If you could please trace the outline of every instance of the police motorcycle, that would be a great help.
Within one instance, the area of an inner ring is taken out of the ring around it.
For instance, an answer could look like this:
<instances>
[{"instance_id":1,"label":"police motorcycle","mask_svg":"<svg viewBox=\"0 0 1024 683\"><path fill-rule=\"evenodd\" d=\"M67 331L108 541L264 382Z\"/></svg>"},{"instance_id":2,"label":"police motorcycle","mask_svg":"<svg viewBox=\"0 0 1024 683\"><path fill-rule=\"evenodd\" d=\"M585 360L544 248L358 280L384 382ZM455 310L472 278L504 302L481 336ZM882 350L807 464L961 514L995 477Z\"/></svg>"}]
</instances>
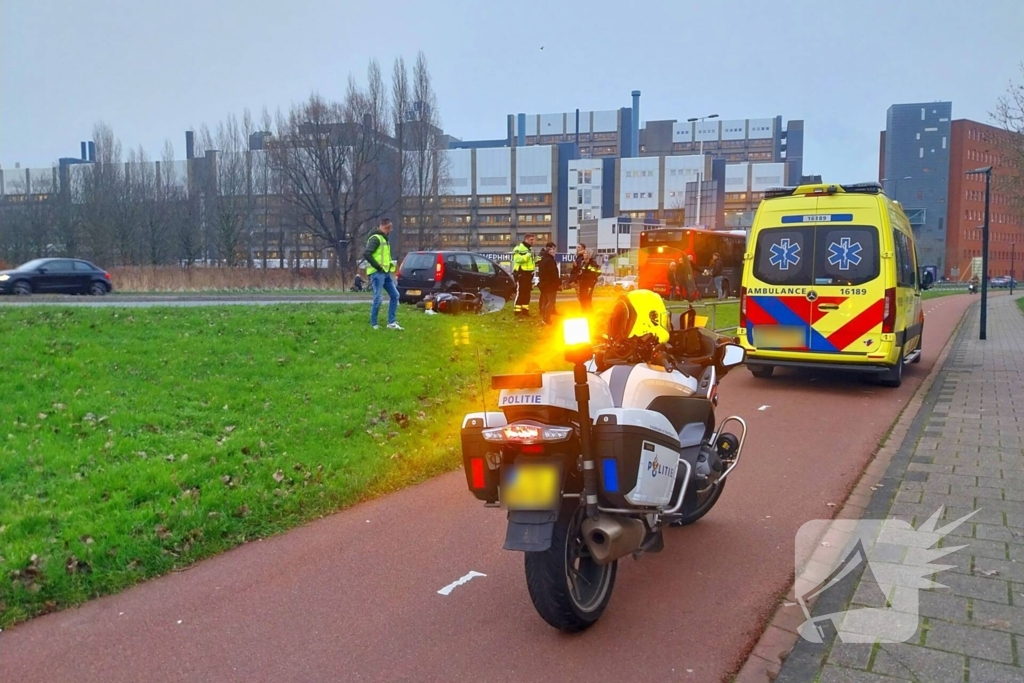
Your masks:
<instances>
[{"instance_id":1,"label":"police motorcycle","mask_svg":"<svg viewBox=\"0 0 1024 683\"><path fill-rule=\"evenodd\" d=\"M467 488L486 506L506 509L508 522L503 549L525 552L526 583L535 609L548 624L563 632L579 632L593 625L605 610L613 590L619 559L662 551L664 527L690 525L705 515L719 500L728 476L738 464L746 434L746 422L734 415L716 423L719 380L746 359L743 347L696 325L693 308L671 321L659 294L643 289L620 296L608 317L607 331L591 342L588 318L569 318L562 323L566 358L574 370L492 376L491 387L499 390L499 410L465 414L460 435ZM740 435L725 429L732 422Z\"/></svg>"}]
</instances>

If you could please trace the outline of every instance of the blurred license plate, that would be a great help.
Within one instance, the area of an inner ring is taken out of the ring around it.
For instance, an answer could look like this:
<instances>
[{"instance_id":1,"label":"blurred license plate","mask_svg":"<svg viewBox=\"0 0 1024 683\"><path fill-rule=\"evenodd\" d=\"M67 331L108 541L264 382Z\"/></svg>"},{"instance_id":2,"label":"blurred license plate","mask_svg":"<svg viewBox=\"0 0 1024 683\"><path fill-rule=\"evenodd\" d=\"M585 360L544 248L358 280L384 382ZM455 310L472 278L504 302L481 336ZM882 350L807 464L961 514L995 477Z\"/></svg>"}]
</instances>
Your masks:
<instances>
[{"instance_id":1,"label":"blurred license plate","mask_svg":"<svg viewBox=\"0 0 1024 683\"><path fill-rule=\"evenodd\" d=\"M412 296L417 296L421 295L422 291L417 289L409 289L411 290L407 290L407 295Z\"/></svg>"},{"instance_id":2,"label":"blurred license plate","mask_svg":"<svg viewBox=\"0 0 1024 683\"><path fill-rule=\"evenodd\" d=\"M511 465L506 471L501 492L501 503L508 509L532 509L537 510L557 508L560 490L560 469L554 464Z\"/></svg>"},{"instance_id":3,"label":"blurred license plate","mask_svg":"<svg viewBox=\"0 0 1024 683\"><path fill-rule=\"evenodd\" d=\"M753 328L753 337L754 346L758 348L773 348L777 349L796 348L806 348L807 344L806 337L806 329L801 326L758 325Z\"/></svg>"}]
</instances>

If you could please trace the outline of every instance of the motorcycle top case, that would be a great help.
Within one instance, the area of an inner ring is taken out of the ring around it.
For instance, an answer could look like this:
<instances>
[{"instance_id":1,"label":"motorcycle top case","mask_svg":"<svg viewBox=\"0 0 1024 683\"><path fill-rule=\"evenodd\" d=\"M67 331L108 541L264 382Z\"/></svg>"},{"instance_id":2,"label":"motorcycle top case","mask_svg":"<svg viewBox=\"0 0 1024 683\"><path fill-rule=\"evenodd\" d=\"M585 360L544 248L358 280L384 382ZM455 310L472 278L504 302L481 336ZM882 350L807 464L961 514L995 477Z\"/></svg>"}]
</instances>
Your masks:
<instances>
[{"instance_id":1,"label":"motorcycle top case","mask_svg":"<svg viewBox=\"0 0 1024 683\"><path fill-rule=\"evenodd\" d=\"M543 372L541 388L524 389L502 389L499 395L499 406L510 423L519 420L535 420L548 425L567 425L577 420L578 405L575 396L575 381L572 371ZM592 422L601 410L614 407L611 392L605 380L596 374L588 373L587 378L590 396L589 401Z\"/></svg>"},{"instance_id":2,"label":"motorcycle top case","mask_svg":"<svg viewBox=\"0 0 1024 683\"><path fill-rule=\"evenodd\" d=\"M672 498L680 465L680 441L671 423L663 414L654 411L631 408L619 408L600 411L593 429L594 448L596 453L600 496L614 507L625 508L663 507L668 505Z\"/></svg>"},{"instance_id":3,"label":"motorcycle top case","mask_svg":"<svg viewBox=\"0 0 1024 683\"><path fill-rule=\"evenodd\" d=\"M500 451L500 445L483 440L482 431L487 428L505 426L507 422L504 413L490 411L465 414L461 430L461 440L463 464L468 487L477 499L486 502L497 502L499 497L500 466L492 466L487 456L488 451ZM479 489L473 487L473 468L483 471L484 487ZM482 464L473 460L482 460Z\"/></svg>"}]
</instances>

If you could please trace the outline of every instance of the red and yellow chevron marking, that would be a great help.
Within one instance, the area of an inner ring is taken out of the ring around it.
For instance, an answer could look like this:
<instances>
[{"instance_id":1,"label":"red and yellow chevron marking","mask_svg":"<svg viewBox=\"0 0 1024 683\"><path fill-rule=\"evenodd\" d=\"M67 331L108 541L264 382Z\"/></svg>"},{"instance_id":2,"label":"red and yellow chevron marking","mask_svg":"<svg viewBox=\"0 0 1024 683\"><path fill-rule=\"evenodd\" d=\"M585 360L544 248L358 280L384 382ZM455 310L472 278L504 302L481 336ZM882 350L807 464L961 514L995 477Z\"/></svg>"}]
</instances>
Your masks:
<instances>
[{"instance_id":1,"label":"red and yellow chevron marking","mask_svg":"<svg viewBox=\"0 0 1024 683\"><path fill-rule=\"evenodd\" d=\"M747 298L747 341L753 346L753 328L760 325L802 326L808 330L808 344L802 350L814 352L833 353L848 351L865 352L878 343L878 339L864 340L866 336L880 334L884 307L883 299L871 301L863 297L820 297L814 302L809 301L803 296L752 296ZM820 304L839 306L836 310L821 310ZM836 328L836 319L845 320Z\"/></svg>"}]
</instances>

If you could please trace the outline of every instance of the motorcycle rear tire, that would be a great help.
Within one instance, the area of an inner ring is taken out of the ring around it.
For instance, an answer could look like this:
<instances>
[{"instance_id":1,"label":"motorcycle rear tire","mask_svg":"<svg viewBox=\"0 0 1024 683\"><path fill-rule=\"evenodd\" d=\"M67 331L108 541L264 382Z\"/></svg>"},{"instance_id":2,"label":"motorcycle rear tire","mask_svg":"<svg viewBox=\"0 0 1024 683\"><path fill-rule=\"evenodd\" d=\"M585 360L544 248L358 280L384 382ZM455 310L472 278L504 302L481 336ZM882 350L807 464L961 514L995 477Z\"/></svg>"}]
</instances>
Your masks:
<instances>
[{"instance_id":1,"label":"motorcycle rear tire","mask_svg":"<svg viewBox=\"0 0 1024 683\"><path fill-rule=\"evenodd\" d=\"M714 490L702 501L698 502L696 490L692 488L687 494L682 508L678 517L671 522L669 526L686 526L692 524L700 519L708 513L714 506L720 498L726 484L726 481L719 481Z\"/></svg>"},{"instance_id":2,"label":"motorcycle rear tire","mask_svg":"<svg viewBox=\"0 0 1024 683\"><path fill-rule=\"evenodd\" d=\"M582 539L581 526L585 516L585 508L579 505L577 500L569 499L562 507L553 529L551 546L544 552L525 552L525 571L528 590L535 609L549 625L564 633L575 633L587 629L599 619L610 600L617 572L617 561L604 565L599 565L591 559L588 549ZM576 572L570 572L570 566L575 567Z\"/></svg>"}]
</instances>

